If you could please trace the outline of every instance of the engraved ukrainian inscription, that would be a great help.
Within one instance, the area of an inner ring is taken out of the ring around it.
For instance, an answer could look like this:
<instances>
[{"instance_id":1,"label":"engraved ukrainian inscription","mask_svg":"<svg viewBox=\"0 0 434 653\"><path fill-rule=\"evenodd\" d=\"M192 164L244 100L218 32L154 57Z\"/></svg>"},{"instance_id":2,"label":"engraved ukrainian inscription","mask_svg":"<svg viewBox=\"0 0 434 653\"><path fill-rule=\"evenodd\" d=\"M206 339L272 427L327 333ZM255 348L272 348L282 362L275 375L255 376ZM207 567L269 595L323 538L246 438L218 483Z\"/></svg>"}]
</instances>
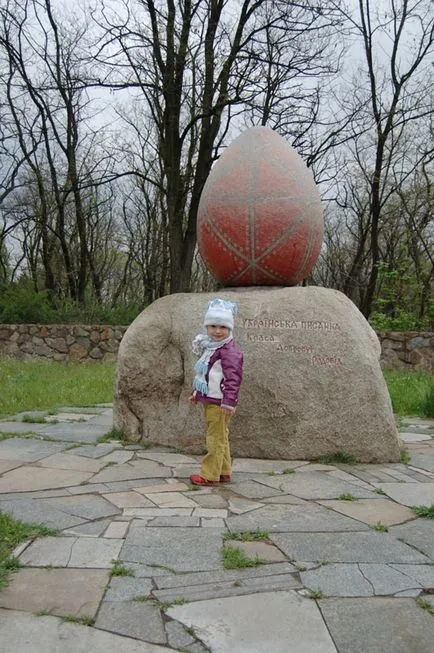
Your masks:
<instances>
[{"instance_id":1,"label":"engraved ukrainian inscription","mask_svg":"<svg viewBox=\"0 0 434 653\"><path fill-rule=\"evenodd\" d=\"M316 320L302 320L265 318L261 319L251 318L244 319L243 327L248 330L254 330L257 332L247 331L246 338L247 342L269 343L273 343L277 352L284 352L290 354L306 354L310 355L310 361L311 365L330 366L338 366L342 365L341 357L335 356L318 354L312 345L299 345L282 343L277 333L269 332L275 330L288 330L311 331L329 332L341 330L340 324L335 322ZM259 334L257 330L261 331Z\"/></svg>"}]
</instances>

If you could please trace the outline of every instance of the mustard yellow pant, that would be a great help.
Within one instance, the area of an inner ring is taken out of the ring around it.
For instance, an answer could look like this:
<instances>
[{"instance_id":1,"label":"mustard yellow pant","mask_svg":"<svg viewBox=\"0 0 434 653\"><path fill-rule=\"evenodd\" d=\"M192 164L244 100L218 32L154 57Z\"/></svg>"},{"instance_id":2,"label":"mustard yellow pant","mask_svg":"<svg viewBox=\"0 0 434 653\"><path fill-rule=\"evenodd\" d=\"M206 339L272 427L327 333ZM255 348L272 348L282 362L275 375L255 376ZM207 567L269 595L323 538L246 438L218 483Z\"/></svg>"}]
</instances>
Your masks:
<instances>
[{"instance_id":1,"label":"mustard yellow pant","mask_svg":"<svg viewBox=\"0 0 434 653\"><path fill-rule=\"evenodd\" d=\"M206 439L207 453L202 462L200 475L207 480L212 481L219 481L221 475L231 475L231 461L228 426L232 416L222 413L219 405L207 404L204 407L204 414L207 427L207 434Z\"/></svg>"}]
</instances>

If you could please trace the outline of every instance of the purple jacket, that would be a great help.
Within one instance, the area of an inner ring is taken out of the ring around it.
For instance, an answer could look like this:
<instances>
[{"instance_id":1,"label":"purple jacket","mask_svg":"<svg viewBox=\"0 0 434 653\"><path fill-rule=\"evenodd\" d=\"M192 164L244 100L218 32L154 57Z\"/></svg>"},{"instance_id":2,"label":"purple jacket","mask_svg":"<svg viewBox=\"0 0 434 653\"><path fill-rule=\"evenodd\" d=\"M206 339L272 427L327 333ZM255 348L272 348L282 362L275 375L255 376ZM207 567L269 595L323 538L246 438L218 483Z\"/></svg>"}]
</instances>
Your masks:
<instances>
[{"instance_id":1,"label":"purple jacket","mask_svg":"<svg viewBox=\"0 0 434 653\"><path fill-rule=\"evenodd\" d=\"M214 351L210 359L205 379L208 385L208 394L205 395L198 391L195 393L196 400L205 404L214 404L221 405L231 408L235 408L237 404L239 391L243 375L243 353L236 346L233 340Z\"/></svg>"}]
</instances>

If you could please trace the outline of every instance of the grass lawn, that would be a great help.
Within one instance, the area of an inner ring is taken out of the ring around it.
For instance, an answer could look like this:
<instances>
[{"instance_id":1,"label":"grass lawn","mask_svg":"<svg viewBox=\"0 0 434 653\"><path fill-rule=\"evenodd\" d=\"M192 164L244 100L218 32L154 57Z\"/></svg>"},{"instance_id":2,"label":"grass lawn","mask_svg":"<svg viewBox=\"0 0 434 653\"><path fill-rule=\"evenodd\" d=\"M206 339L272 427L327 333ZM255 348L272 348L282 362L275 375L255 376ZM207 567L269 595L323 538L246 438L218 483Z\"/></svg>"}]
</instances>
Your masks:
<instances>
[{"instance_id":1,"label":"grass lawn","mask_svg":"<svg viewBox=\"0 0 434 653\"><path fill-rule=\"evenodd\" d=\"M434 417L432 413L432 408L434 397L434 377L426 372L420 371L389 371L385 370L384 375L388 388L391 397L394 413L398 415L405 416Z\"/></svg>"},{"instance_id":2,"label":"grass lawn","mask_svg":"<svg viewBox=\"0 0 434 653\"><path fill-rule=\"evenodd\" d=\"M32 360L26 361L18 361L11 359L0 359L0 419L19 412L35 410L54 410L62 406L90 406L101 403L109 403L113 400L114 380L116 363L97 363L93 364L75 363L66 364L57 362ZM426 372L418 371L383 371L391 398L394 412L398 415L429 416L434 404L434 377ZM431 391L431 400L426 399Z\"/></svg>"},{"instance_id":3,"label":"grass lawn","mask_svg":"<svg viewBox=\"0 0 434 653\"><path fill-rule=\"evenodd\" d=\"M101 403L110 403L113 398L115 363L97 363L93 364L73 363L68 364L39 360L19 361L11 359L0 359L0 419L23 411L40 410L54 410L62 406L90 406Z\"/></svg>"}]
</instances>

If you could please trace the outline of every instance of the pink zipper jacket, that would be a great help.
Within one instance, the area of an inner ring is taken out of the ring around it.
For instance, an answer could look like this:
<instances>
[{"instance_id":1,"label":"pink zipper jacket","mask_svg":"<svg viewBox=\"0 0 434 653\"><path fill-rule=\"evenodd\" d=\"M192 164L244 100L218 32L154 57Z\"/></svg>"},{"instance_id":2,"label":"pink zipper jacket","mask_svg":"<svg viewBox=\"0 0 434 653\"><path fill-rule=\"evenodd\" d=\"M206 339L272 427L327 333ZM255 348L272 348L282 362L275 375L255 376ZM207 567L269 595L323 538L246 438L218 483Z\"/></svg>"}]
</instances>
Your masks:
<instances>
[{"instance_id":1,"label":"pink zipper jacket","mask_svg":"<svg viewBox=\"0 0 434 653\"><path fill-rule=\"evenodd\" d=\"M239 391L243 376L243 353L238 349L233 340L214 351L210 359L205 379L208 385L208 394L205 395L198 391L195 393L195 397L198 402L206 404L216 404L233 410L237 404Z\"/></svg>"}]
</instances>

